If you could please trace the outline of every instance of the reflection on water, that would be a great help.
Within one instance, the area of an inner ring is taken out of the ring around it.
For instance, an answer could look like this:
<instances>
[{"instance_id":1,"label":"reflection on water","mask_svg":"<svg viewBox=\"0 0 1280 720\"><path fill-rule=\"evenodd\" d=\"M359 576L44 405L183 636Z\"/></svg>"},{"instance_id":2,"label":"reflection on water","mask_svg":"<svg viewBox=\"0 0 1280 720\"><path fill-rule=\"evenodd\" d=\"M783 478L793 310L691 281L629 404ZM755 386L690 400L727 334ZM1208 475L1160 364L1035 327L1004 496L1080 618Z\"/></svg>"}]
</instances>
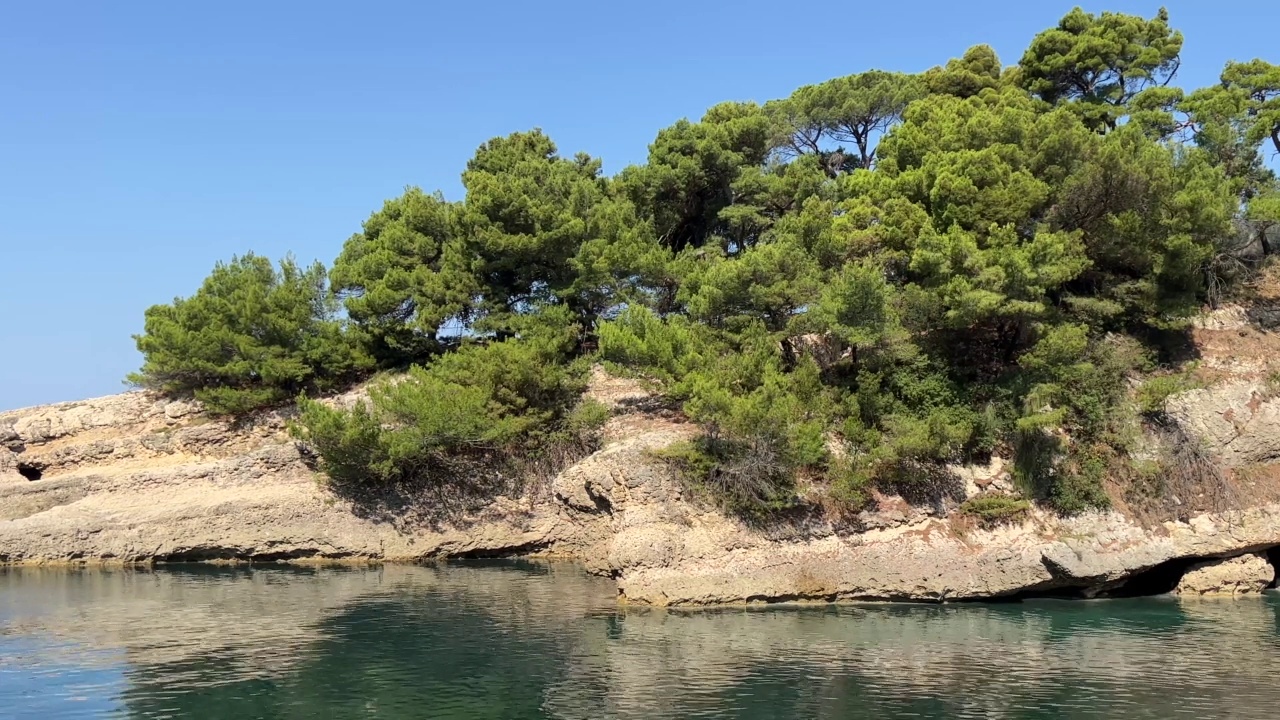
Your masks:
<instances>
[{"instance_id":1,"label":"reflection on water","mask_svg":"<svg viewBox=\"0 0 1280 720\"><path fill-rule=\"evenodd\" d=\"M612 582L587 576L572 565L490 562L421 567L392 566L372 569L192 568L149 571L0 570L0 714L6 717L389 718L965 718L1260 717L1272 715L1280 704L1280 598L1184 603L1169 599L936 606L876 605L683 612L616 607Z\"/></svg>"}]
</instances>

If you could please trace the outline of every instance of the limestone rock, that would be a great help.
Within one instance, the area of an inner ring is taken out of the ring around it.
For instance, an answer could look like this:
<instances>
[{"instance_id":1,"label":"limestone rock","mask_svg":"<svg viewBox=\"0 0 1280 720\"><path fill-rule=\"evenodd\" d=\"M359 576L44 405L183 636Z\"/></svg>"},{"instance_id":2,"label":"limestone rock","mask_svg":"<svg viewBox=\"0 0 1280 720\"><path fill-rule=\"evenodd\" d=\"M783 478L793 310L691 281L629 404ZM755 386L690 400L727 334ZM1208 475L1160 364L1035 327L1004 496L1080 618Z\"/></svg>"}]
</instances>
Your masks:
<instances>
[{"instance_id":1,"label":"limestone rock","mask_svg":"<svg viewBox=\"0 0 1280 720\"><path fill-rule=\"evenodd\" d=\"M537 550L564 533L552 532L563 520L554 504L531 507L501 498L482 510L445 515L428 507L406 518L335 496L320 484L284 431L284 416L270 412L233 426L188 407L157 401L143 392L0 414L0 427L12 429L22 452L0 451L0 562L31 564L74 562L142 562L171 559L411 559L441 555ZM19 462L42 467L41 479L30 482L15 471Z\"/></svg>"},{"instance_id":2,"label":"limestone rock","mask_svg":"<svg viewBox=\"0 0 1280 720\"><path fill-rule=\"evenodd\" d=\"M965 483L964 493L966 499L980 495L999 494L1011 494L1014 490L1013 486L1005 460L997 456L993 456L986 466L978 465L950 466L951 471Z\"/></svg>"},{"instance_id":3,"label":"limestone rock","mask_svg":"<svg viewBox=\"0 0 1280 720\"><path fill-rule=\"evenodd\" d=\"M200 411L200 407L199 403L192 401L184 401L180 400L166 403L163 407L163 412L166 418L174 421Z\"/></svg>"},{"instance_id":4,"label":"limestone rock","mask_svg":"<svg viewBox=\"0 0 1280 720\"><path fill-rule=\"evenodd\" d=\"M1280 460L1280 398L1275 397L1261 382L1239 380L1220 383L1207 388L1193 390L1171 398L1167 407L1170 415L1188 435L1205 443L1207 451L1229 467L1238 467Z\"/></svg>"},{"instance_id":5,"label":"limestone rock","mask_svg":"<svg viewBox=\"0 0 1280 720\"><path fill-rule=\"evenodd\" d=\"M689 527L682 528L684 554L675 561L639 563L618 573L619 590L629 602L686 605L732 603L755 600L927 600L976 599L1069 588L1091 597L1123 583L1126 578L1177 558L1237 553L1245 549L1280 543L1280 509L1279 505L1253 509L1227 518L1199 517L1188 523L1169 523L1159 532L1148 531L1113 511L1060 520L1037 513L1029 523L958 535L947 520L933 518L911 525L850 535L835 532L798 541L771 541L737 527L721 516L694 517Z\"/></svg>"},{"instance_id":6,"label":"limestone rock","mask_svg":"<svg viewBox=\"0 0 1280 720\"><path fill-rule=\"evenodd\" d=\"M11 434L24 443L41 443L99 428L111 428L132 425L159 414L160 409L156 407L153 399L143 392L130 392L117 395L40 407L0 415L0 426L9 425Z\"/></svg>"},{"instance_id":7,"label":"limestone rock","mask_svg":"<svg viewBox=\"0 0 1280 720\"><path fill-rule=\"evenodd\" d=\"M1181 596L1235 596L1260 593L1275 580L1275 569L1263 555L1250 553L1230 558L1209 561L1197 564L1188 569L1174 591Z\"/></svg>"},{"instance_id":8,"label":"limestone rock","mask_svg":"<svg viewBox=\"0 0 1280 720\"><path fill-rule=\"evenodd\" d=\"M10 417L7 422L0 420L0 451L16 452L21 450L24 446L21 438L14 427L16 423L16 417Z\"/></svg>"},{"instance_id":9,"label":"limestone rock","mask_svg":"<svg viewBox=\"0 0 1280 720\"><path fill-rule=\"evenodd\" d=\"M1024 523L977 530L952 523L945 510L890 496L846 526L817 517L763 529L719 512L692 495L653 451L692 436L698 429L646 394L641 384L595 373L591 393L607 400L614 413L603 430L604 446L545 483L531 482L520 497L499 497L481 507L446 509L427 499L398 504L338 497L319 482L285 431L286 415L267 412L233 425L139 392L0 414L0 563L23 564L215 559L383 561L464 555L541 554L578 559L592 572L613 577L625 601L659 605L688 605L786 600L894 599L940 601L1072 588L1085 595L1104 593L1138 573L1179 558L1228 557L1280 544L1280 505L1269 505L1147 529L1112 511L1064 519L1033 511ZM1222 446L1240 461L1270 453L1265 405L1260 403L1241 434ZM1009 491L1006 468L997 460L986 468L954 468L959 502L967 491ZM1181 417L1202 419L1213 431L1212 412L1190 409ZM39 479L31 481L17 472L19 465L43 468ZM1242 389L1221 402L1250 402ZM1199 400L1185 407L1204 408L1219 402ZM356 401L358 389L333 402Z\"/></svg>"}]
</instances>

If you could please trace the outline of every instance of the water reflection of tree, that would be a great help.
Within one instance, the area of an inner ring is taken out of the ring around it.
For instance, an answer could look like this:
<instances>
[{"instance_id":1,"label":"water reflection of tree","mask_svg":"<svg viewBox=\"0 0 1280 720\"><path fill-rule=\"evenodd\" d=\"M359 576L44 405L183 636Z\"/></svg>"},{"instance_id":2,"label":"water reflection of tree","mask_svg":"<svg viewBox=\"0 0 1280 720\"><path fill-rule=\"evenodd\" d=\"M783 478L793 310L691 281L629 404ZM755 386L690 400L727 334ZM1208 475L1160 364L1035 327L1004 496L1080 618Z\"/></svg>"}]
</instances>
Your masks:
<instances>
[{"instance_id":1,"label":"water reflection of tree","mask_svg":"<svg viewBox=\"0 0 1280 720\"><path fill-rule=\"evenodd\" d=\"M559 676L572 641L565 623L546 620L580 618L592 611L587 597L553 606L555 582L546 566L522 565L488 570L418 568L414 576L442 574L454 576L445 583L407 583L390 593L363 598L311 627L314 641L302 651L305 656L285 673L258 678L238 676L215 656L179 665L138 666L125 697L131 714L138 717L271 718L416 717L474 719L540 717L545 687ZM222 679L214 685L166 692L167 680L175 674ZM569 584L581 590L582 582Z\"/></svg>"},{"instance_id":2,"label":"water reflection of tree","mask_svg":"<svg viewBox=\"0 0 1280 720\"><path fill-rule=\"evenodd\" d=\"M520 718L748 718L948 717L973 718L1259 716L1273 704L1280 643L1280 599L1184 603L1164 599L935 606L881 605L684 612L613 607L609 582L587 577L573 566L501 563L314 572L240 571L85 577L83 583L55 577L41 590L77 598L24 626L98 647L124 647L132 666L124 700L135 717L260 718L345 717Z\"/></svg>"}]
</instances>

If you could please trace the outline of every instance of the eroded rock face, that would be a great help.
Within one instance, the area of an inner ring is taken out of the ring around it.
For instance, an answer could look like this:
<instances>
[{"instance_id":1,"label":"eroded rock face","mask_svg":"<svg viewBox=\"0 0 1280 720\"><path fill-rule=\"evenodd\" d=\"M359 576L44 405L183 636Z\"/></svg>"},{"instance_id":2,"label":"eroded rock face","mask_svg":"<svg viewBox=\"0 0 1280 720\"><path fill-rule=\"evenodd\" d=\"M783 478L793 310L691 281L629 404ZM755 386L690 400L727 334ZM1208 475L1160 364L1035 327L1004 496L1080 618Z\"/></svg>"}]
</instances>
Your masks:
<instances>
[{"instance_id":1,"label":"eroded rock face","mask_svg":"<svg viewBox=\"0 0 1280 720\"><path fill-rule=\"evenodd\" d=\"M561 521L555 505L533 505L522 499L496 498L489 506L441 524L426 516L408 521L336 496L322 487L287 434L284 416L272 412L235 426L203 414L192 404L159 401L142 392L0 414L0 427L7 427L20 451L0 456L0 562L32 564L68 562L142 562L159 559L404 559L473 553L499 553L511 548L541 548ZM20 463L42 467L39 480L30 481L16 471Z\"/></svg>"},{"instance_id":2,"label":"eroded rock face","mask_svg":"<svg viewBox=\"0 0 1280 720\"><path fill-rule=\"evenodd\" d=\"M1231 558L1208 561L1194 565L1186 571L1175 591L1179 596L1237 596L1261 593L1275 580L1275 569L1264 555L1250 553Z\"/></svg>"},{"instance_id":3,"label":"eroded rock face","mask_svg":"<svg viewBox=\"0 0 1280 720\"><path fill-rule=\"evenodd\" d=\"M1189 391L1171 399L1168 404L1169 413L1188 435L1205 443L1207 449L1229 468L1280 461L1280 400L1265 381L1238 380L1219 383L1206 388Z\"/></svg>"},{"instance_id":4,"label":"eroded rock face","mask_svg":"<svg viewBox=\"0 0 1280 720\"><path fill-rule=\"evenodd\" d=\"M660 605L695 605L783 600L894 599L940 601L1072 588L1089 597L1122 586L1130 576L1180 558L1230 556L1280 544L1280 504L1145 528L1114 512L1064 519L1033 512L1020 524L984 530L953 522L942 509L885 496L878 509L837 525L828 519L810 518L770 527L753 526L718 512L685 489L653 451L690 437L698 431L638 385L596 372L591 390L613 409L602 448L544 484L532 483L520 497L500 497L475 510L445 513L421 499L411 507L371 506L335 496L319 483L288 435L284 416L268 413L234 426L207 416L190 404L162 402L142 392L0 414L0 562L23 564L207 559L383 561L466 555L539 554L575 558L594 572L615 578L620 596L627 602ZM1265 438L1271 411L1258 404L1240 433L1215 439L1241 462L1266 457L1277 438ZM976 492L1013 491L1002 463L995 459L987 468L955 468L957 501ZM1185 402L1183 419L1202 418L1212 438L1214 402ZM16 471L22 463L44 468L39 480L29 480ZM1230 388L1217 396L1249 405L1243 390Z\"/></svg>"},{"instance_id":5,"label":"eroded rock face","mask_svg":"<svg viewBox=\"0 0 1280 720\"><path fill-rule=\"evenodd\" d=\"M677 560L669 562L670 552L655 550L647 559L619 572L619 589L628 600L646 604L700 605L759 600L832 600L881 599L932 600L976 599L1071 588L1086 597L1119 588L1127 578L1178 558L1235 552L1280 540L1280 506L1268 506L1225 518L1199 517L1189 523L1169 523L1155 532L1139 527L1115 512L1063 520L1037 515L1021 525L958 535L949 520L935 519L897 529L850 535L833 534L796 541L770 541L706 515L666 541L683 549Z\"/></svg>"}]
</instances>

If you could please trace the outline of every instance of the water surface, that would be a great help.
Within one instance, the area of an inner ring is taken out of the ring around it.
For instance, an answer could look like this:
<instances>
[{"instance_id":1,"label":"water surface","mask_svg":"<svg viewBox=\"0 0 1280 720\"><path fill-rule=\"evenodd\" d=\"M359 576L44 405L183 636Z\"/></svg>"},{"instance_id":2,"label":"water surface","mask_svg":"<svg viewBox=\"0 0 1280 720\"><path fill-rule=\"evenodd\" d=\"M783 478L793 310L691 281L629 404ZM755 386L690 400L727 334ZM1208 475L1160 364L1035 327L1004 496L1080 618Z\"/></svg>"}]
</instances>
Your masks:
<instances>
[{"instance_id":1,"label":"water surface","mask_svg":"<svg viewBox=\"0 0 1280 720\"><path fill-rule=\"evenodd\" d=\"M335 569L188 567L152 571L0 569L0 717L277 718L1151 718L1266 717L1280 709L1280 595L1232 601L1181 602L1168 598L1097 601L1042 601L996 605L872 605L681 612L617 607L613 584L568 565L515 562L472 562L436 566Z\"/></svg>"}]
</instances>

